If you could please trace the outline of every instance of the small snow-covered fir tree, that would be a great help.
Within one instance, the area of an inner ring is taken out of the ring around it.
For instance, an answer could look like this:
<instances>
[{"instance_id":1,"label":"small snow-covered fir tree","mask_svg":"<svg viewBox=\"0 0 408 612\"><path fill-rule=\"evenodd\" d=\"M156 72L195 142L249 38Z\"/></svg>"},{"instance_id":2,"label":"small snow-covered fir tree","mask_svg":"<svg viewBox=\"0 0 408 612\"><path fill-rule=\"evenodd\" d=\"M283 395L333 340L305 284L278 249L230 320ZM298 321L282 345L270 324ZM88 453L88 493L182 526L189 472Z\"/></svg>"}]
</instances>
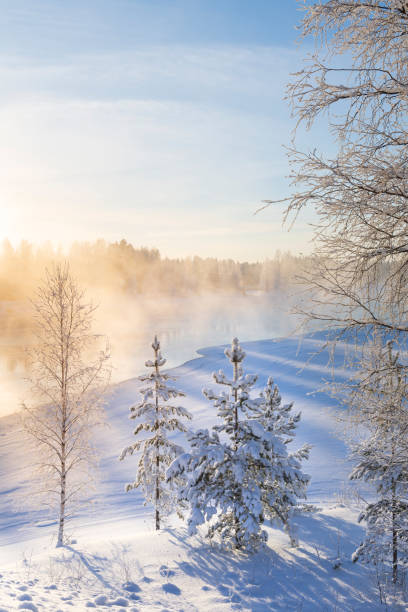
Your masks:
<instances>
[{"instance_id":1,"label":"small snow-covered fir tree","mask_svg":"<svg viewBox=\"0 0 408 612\"><path fill-rule=\"evenodd\" d=\"M149 437L137 441L123 450L119 459L123 460L128 454L132 454L136 451L141 451L135 481L126 486L127 491L141 486L146 501L152 503L155 509L155 528L159 531L161 518L169 514L174 508L176 493L174 489L174 484L166 482L166 471L171 463L184 449L167 438L168 433L176 430L182 432L187 431L180 418L190 419L191 415L185 408L168 403L172 399L186 395L167 384L176 379L159 370L166 362L161 353L159 340L155 336L152 346L154 353L154 359L145 362L146 367L153 369L150 373L139 377L140 382L148 383L146 387L141 389L142 401L138 404L130 408L131 412L130 418L140 421L134 431L136 436L145 431L151 433Z\"/></svg>"},{"instance_id":2,"label":"small snow-covered fir tree","mask_svg":"<svg viewBox=\"0 0 408 612\"><path fill-rule=\"evenodd\" d=\"M291 523L291 518L295 509L299 507L298 499L306 499L306 492L310 477L301 470L301 461L309 458L310 446L306 444L299 449L291 453L288 452L288 445L294 438L296 429L301 417L300 413L292 414L293 402L288 404L282 404L282 399L277 386L270 377L257 403L253 404L251 418L256 418L270 435L266 450L269 461L267 468L257 471L255 475L260 487L262 504L265 516L273 522L284 527L290 537L292 544L296 544Z\"/></svg>"},{"instance_id":3,"label":"small snow-covered fir tree","mask_svg":"<svg viewBox=\"0 0 408 612\"><path fill-rule=\"evenodd\" d=\"M350 476L354 480L361 479L373 485L377 494L377 499L366 506L358 521L366 521L366 537L353 555L353 561L361 560L366 563L390 563L392 567L392 581L397 583L399 567L408 565L408 383L406 369L399 361L399 354L392 349L392 342L388 342L385 347L378 347L378 341L373 346L370 357L366 358L359 373L360 381L350 400L353 408L358 410L368 436L354 446L353 456L357 462Z\"/></svg>"},{"instance_id":4,"label":"small snow-covered fir tree","mask_svg":"<svg viewBox=\"0 0 408 612\"><path fill-rule=\"evenodd\" d=\"M298 455L288 456L285 445L299 417L289 418L290 406L281 407L281 416L270 414L271 406L268 402L268 391L252 401L250 391L258 378L253 375L243 375L241 364L246 355L235 338L231 347L224 352L233 365L233 376L231 380L221 371L213 375L216 382L227 387L228 391L217 394L211 390L203 390L204 395L213 402L224 424L214 426L211 433L204 429L188 435L192 451L176 459L168 471L169 478L187 476L187 483L181 491L181 496L190 503L191 511L188 520L190 533L195 533L199 525L210 520L207 536L212 537L217 533L221 538L223 545L238 549L256 550L266 539L266 532L261 529L266 514L287 526L289 521L289 506L293 506L296 495L304 494L308 478L300 473L300 459L307 457L308 450L304 448ZM274 406L280 404L274 395Z\"/></svg>"}]
</instances>

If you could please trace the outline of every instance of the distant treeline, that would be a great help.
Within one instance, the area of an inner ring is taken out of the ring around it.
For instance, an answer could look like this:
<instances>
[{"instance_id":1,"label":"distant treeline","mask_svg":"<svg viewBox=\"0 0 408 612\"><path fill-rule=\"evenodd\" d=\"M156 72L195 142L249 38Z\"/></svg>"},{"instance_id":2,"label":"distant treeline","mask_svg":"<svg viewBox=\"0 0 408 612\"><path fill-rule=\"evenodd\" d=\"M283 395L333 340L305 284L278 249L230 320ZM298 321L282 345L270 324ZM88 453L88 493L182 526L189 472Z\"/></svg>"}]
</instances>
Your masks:
<instances>
[{"instance_id":1,"label":"distant treeline","mask_svg":"<svg viewBox=\"0 0 408 612\"><path fill-rule=\"evenodd\" d=\"M24 241L15 249L7 240L3 243L0 253L0 300L5 301L21 300L31 296L44 274L45 268L49 268L53 262L68 260L73 274L84 287L120 292L129 295L160 293L168 295L178 295L207 292L245 293L251 291L285 291L293 282L295 276L307 262L307 257L277 252L273 258L258 263L239 262L229 259L190 257L179 259L162 258L157 249L136 248L125 240L113 243L99 240L95 242L74 242L66 253L49 245L36 246Z\"/></svg>"}]
</instances>

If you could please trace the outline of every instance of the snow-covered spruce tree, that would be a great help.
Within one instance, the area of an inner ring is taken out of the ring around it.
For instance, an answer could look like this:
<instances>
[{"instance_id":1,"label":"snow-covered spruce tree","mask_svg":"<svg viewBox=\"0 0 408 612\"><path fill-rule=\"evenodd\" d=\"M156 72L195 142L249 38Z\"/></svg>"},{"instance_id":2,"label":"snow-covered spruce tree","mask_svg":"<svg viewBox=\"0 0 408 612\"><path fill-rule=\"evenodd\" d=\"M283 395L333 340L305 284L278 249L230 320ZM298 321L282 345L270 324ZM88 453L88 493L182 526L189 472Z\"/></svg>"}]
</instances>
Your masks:
<instances>
[{"instance_id":1,"label":"snow-covered spruce tree","mask_svg":"<svg viewBox=\"0 0 408 612\"><path fill-rule=\"evenodd\" d=\"M399 567L408 565L408 380L405 367L401 365L398 353L393 351L391 340L384 346L379 346L378 341L373 344L370 356L366 356L358 374L359 380L350 397L350 405L365 430L368 434L362 440L355 443L352 456L357 462L350 476L354 480L362 479L376 488L377 500L367 504L358 521L366 521L366 537L353 556L353 560L376 564L381 563L392 564L392 582L397 583Z\"/></svg>"},{"instance_id":2,"label":"snow-covered spruce tree","mask_svg":"<svg viewBox=\"0 0 408 612\"><path fill-rule=\"evenodd\" d=\"M266 468L259 470L255 475L261 491L261 498L265 517L273 522L283 526L290 538L292 545L297 543L292 529L291 518L301 498L306 499L306 492L310 477L301 470L301 461L309 458L310 446L306 444L299 449L291 453L288 452L288 445L295 436L295 432L301 417L300 413L292 414L293 402L288 404L282 404L282 399L277 386L269 377L265 388L251 410L251 417L257 420L271 436L266 449L268 454L269 464Z\"/></svg>"},{"instance_id":3,"label":"snow-covered spruce tree","mask_svg":"<svg viewBox=\"0 0 408 612\"><path fill-rule=\"evenodd\" d=\"M224 352L233 365L233 378L229 379L222 371L213 375L216 382L227 387L228 391L217 394L210 390L204 390L204 395L213 402L224 423L213 427L211 434L205 429L189 435L191 451L176 459L168 471L169 478L186 476L188 482L180 492L181 498L189 502L191 510L188 520L189 531L192 535L206 521L210 522L207 535L211 538L218 533L224 546L252 551L257 549L266 539L266 533L262 530L265 514L289 528L289 507L294 505L296 494L302 495L309 479L300 472L300 459L308 456L306 447L296 456L288 456L286 449L287 436L294 428L297 416L292 424L288 415L292 406L281 407L276 390L269 393L271 382L260 398L250 400L250 391L257 379L256 375L243 375L241 364L246 355L235 338L231 347ZM279 417L272 411L272 406L282 413Z\"/></svg>"},{"instance_id":4,"label":"snow-covered spruce tree","mask_svg":"<svg viewBox=\"0 0 408 612\"><path fill-rule=\"evenodd\" d=\"M133 432L136 436L143 432L150 432L151 436L137 441L123 450L119 460L123 460L128 454L132 454L136 451L141 451L135 481L126 486L127 491L141 486L146 501L153 504L155 511L155 528L159 531L161 518L169 514L174 508L177 495L174 489L177 479L172 483L166 483L166 471L171 462L183 451L182 447L168 439L168 433L174 431L187 432L180 418L191 419L191 415L185 408L168 403L171 399L184 396L185 394L168 385L168 381L176 379L159 370L166 362L161 353L159 340L155 336L152 346L154 353L154 360L149 360L145 362L146 367L153 369L150 373L139 377L140 382L148 383L146 387L141 389L142 401L138 404L130 408L131 412L130 418L140 421Z\"/></svg>"},{"instance_id":5,"label":"snow-covered spruce tree","mask_svg":"<svg viewBox=\"0 0 408 612\"><path fill-rule=\"evenodd\" d=\"M44 283L39 288L33 302L35 321L35 346L29 353L29 381L32 387L33 403L23 403L23 426L28 435L33 439L38 453L35 461L39 478L35 483L36 491L56 516L58 523L57 547L63 546L66 521L74 514L81 499L87 496L94 477L91 469L95 467L96 455L92 440L95 426L103 420L103 405L110 372L106 365L109 355L108 349L98 350L100 337L90 332L95 308L84 300L84 295L71 275L68 266L57 265L51 271L47 271Z\"/></svg>"}]
</instances>

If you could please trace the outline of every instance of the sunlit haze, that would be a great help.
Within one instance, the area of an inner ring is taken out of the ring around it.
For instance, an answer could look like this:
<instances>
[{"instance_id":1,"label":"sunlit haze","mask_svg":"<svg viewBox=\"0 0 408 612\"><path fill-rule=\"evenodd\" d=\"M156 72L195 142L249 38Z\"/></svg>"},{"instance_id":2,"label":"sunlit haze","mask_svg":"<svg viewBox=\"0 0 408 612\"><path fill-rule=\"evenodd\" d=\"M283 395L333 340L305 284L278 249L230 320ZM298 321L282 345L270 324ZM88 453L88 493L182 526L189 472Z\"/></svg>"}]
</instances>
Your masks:
<instances>
[{"instance_id":1,"label":"sunlit haze","mask_svg":"<svg viewBox=\"0 0 408 612\"><path fill-rule=\"evenodd\" d=\"M246 2L227 0L96 0L64 2L60 0L1 1L0 72L2 85L0 163L0 239L7 237L14 245L25 239L37 244L50 239L54 245L68 246L73 240L127 240L137 246L157 247L164 256L177 257L191 255L225 257L253 261L271 257L277 249L309 252L311 233L305 217L290 231L282 226L282 206L254 215L264 198L281 198L289 194L288 166L283 145L288 145L293 124L284 96L289 74L297 69L306 49L297 47L295 27L300 17L295 0L282 3L264 1Z\"/></svg>"},{"instance_id":2,"label":"sunlit haze","mask_svg":"<svg viewBox=\"0 0 408 612\"><path fill-rule=\"evenodd\" d=\"M68 3L62 0L0 0L1 143L0 147L0 414L16 412L28 389L23 388L25 348L34 341L33 311L29 305L46 273L57 262L69 261L70 270L90 301L99 305L95 315L95 331L110 340L114 382L140 374L152 336L158 334L170 366L191 358L200 346L230 341L234 334L245 340L283 335L296 328L297 320L289 316L294 280L311 250L311 212L301 215L292 229L283 225L284 203L259 211L265 199L284 199L292 192L285 146L290 145L294 124L284 93L292 72L298 71L310 47L298 44L296 27L301 17L296 0L281 3L259 0L73 0ZM315 130L316 144L327 143L327 130ZM299 134L299 144L310 147L309 134Z\"/></svg>"},{"instance_id":3,"label":"sunlit haze","mask_svg":"<svg viewBox=\"0 0 408 612\"><path fill-rule=\"evenodd\" d=\"M408 349L407 345L408 143L408 0L0 0L0 611L60 612L97 610L231 612L235 610L325 612L329 610L408 610Z\"/></svg>"}]
</instances>

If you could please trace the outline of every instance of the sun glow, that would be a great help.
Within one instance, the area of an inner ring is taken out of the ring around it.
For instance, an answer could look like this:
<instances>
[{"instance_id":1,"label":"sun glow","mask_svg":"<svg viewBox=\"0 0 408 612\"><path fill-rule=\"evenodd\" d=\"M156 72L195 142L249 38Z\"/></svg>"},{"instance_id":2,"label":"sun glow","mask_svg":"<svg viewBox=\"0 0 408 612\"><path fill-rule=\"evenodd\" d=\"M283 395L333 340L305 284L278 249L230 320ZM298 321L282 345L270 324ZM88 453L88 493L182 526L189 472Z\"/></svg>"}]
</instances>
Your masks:
<instances>
[{"instance_id":1,"label":"sun glow","mask_svg":"<svg viewBox=\"0 0 408 612\"><path fill-rule=\"evenodd\" d=\"M15 226L15 221L16 215L12 208L2 204L0 208L0 240L3 240L9 237L14 233L13 229Z\"/></svg>"}]
</instances>

